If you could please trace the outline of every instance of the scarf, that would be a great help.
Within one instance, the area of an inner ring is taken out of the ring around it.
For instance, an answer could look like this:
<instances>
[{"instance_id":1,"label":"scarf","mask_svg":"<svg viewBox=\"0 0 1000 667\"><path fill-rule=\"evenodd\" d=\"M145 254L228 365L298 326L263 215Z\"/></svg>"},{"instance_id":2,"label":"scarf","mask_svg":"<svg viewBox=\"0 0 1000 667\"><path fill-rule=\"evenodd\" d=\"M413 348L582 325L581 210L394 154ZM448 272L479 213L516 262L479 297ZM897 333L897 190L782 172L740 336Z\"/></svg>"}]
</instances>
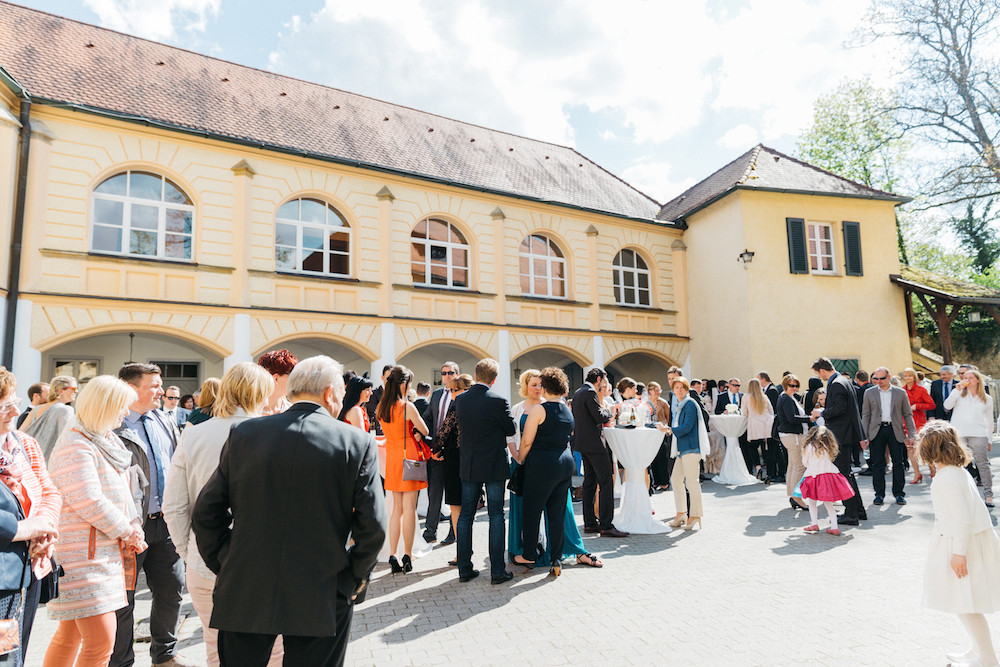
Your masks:
<instances>
[{"instance_id":1,"label":"scarf","mask_svg":"<svg viewBox=\"0 0 1000 667\"><path fill-rule=\"evenodd\" d=\"M706 428L701 413L700 408L691 396L687 395L684 399L678 402L678 407L672 416L672 427L676 427L679 423L680 414L688 402L695 403L699 445L699 453L702 460L706 460L710 453L711 447ZM670 454L671 458L676 458L678 454L677 447L677 440L676 436L671 436L671 449Z\"/></svg>"},{"instance_id":2,"label":"scarf","mask_svg":"<svg viewBox=\"0 0 1000 667\"><path fill-rule=\"evenodd\" d=\"M74 429L92 443L117 472L123 472L132 464L132 453L124 447L120 440L112 431L105 436L99 435L87 429L81 424L77 423Z\"/></svg>"},{"instance_id":3,"label":"scarf","mask_svg":"<svg viewBox=\"0 0 1000 667\"><path fill-rule=\"evenodd\" d=\"M22 490L21 480L26 470L26 456L22 455L23 449L19 442L9 431L4 437L4 442L0 449L0 479L23 503L26 495ZM24 508L26 516L28 510Z\"/></svg>"}]
</instances>

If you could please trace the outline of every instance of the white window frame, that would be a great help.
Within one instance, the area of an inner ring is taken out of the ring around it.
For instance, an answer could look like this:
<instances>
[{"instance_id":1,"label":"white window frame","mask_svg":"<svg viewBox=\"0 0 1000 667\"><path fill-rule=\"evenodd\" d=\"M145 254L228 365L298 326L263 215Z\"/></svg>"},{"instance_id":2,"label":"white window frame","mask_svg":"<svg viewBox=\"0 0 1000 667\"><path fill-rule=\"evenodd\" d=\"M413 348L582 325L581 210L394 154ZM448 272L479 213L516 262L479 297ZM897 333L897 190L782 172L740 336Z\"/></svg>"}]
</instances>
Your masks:
<instances>
[{"instance_id":1,"label":"white window frame","mask_svg":"<svg viewBox=\"0 0 1000 667\"><path fill-rule=\"evenodd\" d=\"M568 299L567 289L568 277L566 271L566 260L561 248L550 238L541 234L531 234L524 239L519 247L519 264L522 257L527 259L528 269L527 273L522 272L519 265L519 278L528 278L528 290L526 291L522 288L522 295L558 299ZM532 239L537 239L545 243L546 249L546 255L535 254L530 250ZM535 291L535 282L537 278L545 278L546 291L542 293ZM545 275L535 275L535 261L541 261L545 263ZM562 295L554 294L554 288L557 283L562 283ZM555 266L562 266L562 279L555 277ZM524 242L528 243L529 251L524 249Z\"/></svg>"},{"instance_id":2,"label":"white window frame","mask_svg":"<svg viewBox=\"0 0 1000 667\"><path fill-rule=\"evenodd\" d=\"M315 275L321 275L337 277L351 277L353 268L352 253L352 229L345 216L330 203L316 197L303 196L294 198L281 205L275 215L275 265L277 271ZM323 271L317 271L304 268L303 264L306 257L316 251L316 249L305 249L303 243L303 234L306 229L320 232L323 236ZM317 223L301 220L301 202L304 200L316 202L325 206L325 219L323 223ZM277 243L277 224L289 225L295 228L295 247ZM293 250L295 267L279 266L277 256L278 248L288 248ZM331 249L330 238L333 233L345 233L347 237L347 253ZM347 257L347 273L334 272L330 268L330 254ZM291 203L298 203L299 219L284 218L279 216L279 212ZM331 215L340 225L331 224Z\"/></svg>"},{"instance_id":3,"label":"white window frame","mask_svg":"<svg viewBox=\"0 0 1000 667\"><path fill-rule=\"evenodd\" d=\"M194 233L196 226L195 205L191 204L181 204L165 201L164 196L165 183L168 182L191 202L191 196L173 181L156 172L138 169L119 172L103 180L97 187L113 179L124 175L126 179L126 195L120 195L98 192L96 187L91 196L91 215L92 229L90 245L91 252L138 258L150 258L181 262L193 262L195 247ZM149 174L161 180L160 201L139 198L131 196L132 174ZM133 229L131 224L133 204L157 208L157 230L139 227ZM155 232L157 236L157 244L156 253L152 255L129 251L132 231L141 232ZM123 210L121 226L97 221L97 201L108 201L121 203ZM191 238L191 256L185 258L166 256L166 237L167 233L171 235ZM94 247L94 233L101 228L122 230L118 251ZM175 210L191 214L191 233L168 231L166 227L166 215L168 210Z\"/></svg>"},{"instance_id":4,"label":"white window frame","mask_svg":"<svg viewBox=\"0 0 1000 667\"><path fill-rule=\"evenodd\" d=\"M448 241L438 241L429 239L430 223L434 220L448 225L449 239L453 230L461 238L465 239L466 235L455 225L449 221L438 218L426 218L420 222L427 222L427 230L423 239L414 237L416 226L411 231L410 241L412 246L420 243L424 248L424 281L419 283L413 273L413 267L420 264L411 258L411 277L414 285L439 288L447 288L467 290L471 290L472 277L470 264L471 256L471 248L469 242L459 243ZM447 284L436 284L431 281L431 250L432 246L445 248L446 254L445 264L447 271ZM467 285L454 285L454 274L456 269L466 271ZM465 250L466 265L460 266L454 264L454 251L459 249Z\"/></svg>"},{"instance_id":5,"label":"white window frame","mask_svg":"<svg viewBox=\"0 0 1000 667\"><path fill-rule=\"evenodd\" d=\"M615 255L613 262L613 288L617 292L616 301L617 305L652 308L652 276L649 265L639 252L629 248L624 248ZM623 253L631 253L634 257L634 267L626 267L622 261ZM626 296L626 290L633 290L636 296L635 301L627 301ZM625 285L625 274L631 274L633 278L633 284L630 288ZM644 288L639 287L639 279L643 274L646 278L648 287ZM642 303L641 295L644 291L647 295L648 303ZM639 268L638 264L640 260L646 268Z\"/></svg>"},{"instance_id":6,"label":"white window frame","mask_svg":"<svg viewBox=\"0 0 1000 667\"><path fill-rule=\"evenodd\" d=\"M820 275L836 275L836 257L834 229L832 223L814 222L807 222L807 248L809 260L810 273ZM821 228L829 229L829 239L821 239L817 231ZM829 258L831 269L822 268L823 262L825 258ZM813 243L817 252L813 252ZM816 264L818 268L814 268L814 259ZM827 248L829 252L824 252Z\"/></svg>"}]
</instances>

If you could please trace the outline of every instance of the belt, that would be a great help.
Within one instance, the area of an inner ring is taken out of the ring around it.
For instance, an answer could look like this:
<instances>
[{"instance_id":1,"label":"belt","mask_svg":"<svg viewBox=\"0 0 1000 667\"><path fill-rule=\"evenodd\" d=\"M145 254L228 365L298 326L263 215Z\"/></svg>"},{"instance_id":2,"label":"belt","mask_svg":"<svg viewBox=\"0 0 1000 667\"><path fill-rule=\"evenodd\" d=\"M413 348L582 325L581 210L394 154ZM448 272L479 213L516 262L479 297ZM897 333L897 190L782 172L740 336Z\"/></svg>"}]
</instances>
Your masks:
<instances>
[{"instance_id":1,"label":"belt","mask_svg":"<svg viewBox=\"0 0 1000 667\"><path fill-rule=\"evenodd\" d=\"M146 516L147 520L163 519L163 512L161 511L162 512L151 513Z\"/></svg>"},{"instance_id":2,"label":"belt","mask_svg":"<svg viewBox=\"0 0 1000 667\"><path fill-rule=\"evenodd\" d=\"M887 426L891 427L893 423L889 422L882 422L881 421L880 426Z\"/></svg>"}]
</instances>

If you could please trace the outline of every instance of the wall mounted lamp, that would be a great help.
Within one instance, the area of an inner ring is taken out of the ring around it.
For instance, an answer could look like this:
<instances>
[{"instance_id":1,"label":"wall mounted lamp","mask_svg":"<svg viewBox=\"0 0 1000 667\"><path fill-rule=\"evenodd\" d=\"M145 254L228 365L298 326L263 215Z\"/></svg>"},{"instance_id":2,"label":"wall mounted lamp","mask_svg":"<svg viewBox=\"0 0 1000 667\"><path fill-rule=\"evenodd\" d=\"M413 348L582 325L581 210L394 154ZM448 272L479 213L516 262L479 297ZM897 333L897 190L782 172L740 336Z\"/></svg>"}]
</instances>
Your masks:
<instances>
[{"instance_id":1,"label":"wall mounted lamp","mask_svg":"<svg viewBox=\"0 0 1000 667\"><path fill-rule=\"evenodd\" d=\"M745 269L751 263L755 254L754 252L746 249L738 256L738 259L744 263Z\"/></svg>"}]
</instances>

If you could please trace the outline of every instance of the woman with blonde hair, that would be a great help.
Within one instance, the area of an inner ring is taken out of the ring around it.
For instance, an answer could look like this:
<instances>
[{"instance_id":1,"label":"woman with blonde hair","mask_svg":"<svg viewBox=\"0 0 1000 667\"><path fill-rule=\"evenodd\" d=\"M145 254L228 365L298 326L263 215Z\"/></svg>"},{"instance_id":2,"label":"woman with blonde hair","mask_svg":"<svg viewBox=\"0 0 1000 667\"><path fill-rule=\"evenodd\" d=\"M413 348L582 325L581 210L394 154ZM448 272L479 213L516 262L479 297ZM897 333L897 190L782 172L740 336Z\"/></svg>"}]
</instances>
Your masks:
<instances>
[{"instance_id":1,"label":"woman with blonde hair","mask_svg":"<svg viewBox=\"0 0 1000 667\"><path fill-rule=\"evenodd\" d=\"M990 467L989 454L994 427L993 404L992 398L986 393L983 376L977 371L970 369L964 373L962 379L955 387L944 403L944 409L952 411L950 422L972 454L974 461L979 472L986 505L993 508L992 473Z\"/></svg>"},{"instance_id":2,"label":"woman with blonde hair","mask_svg":"<svg viewBox=\"0 0 1000 667\"><path fill-rule=\"evenodd\" d=\"M182 434L168 472L163 496L162 511L176 550L186 564L186 583L195 609L202 623L208 664L213 667L220 664L218 649L218 631L209 626L213 605L213 594L216 577L206 565L199 554L192 529L191 515L198 495L218 466L222 449L232 427L250 418L259 416L263 406L274 389L274 379L263 367L250 362L242 362L228 369L219 384L219 394L214 398L212 419L186 428ZM279 637L272 651L271 666L280 665L283 652Z\"/></svg>"},{"instance_id":3,"label":"woman with blonde hair","mask_svg":"<svg viewBox=\"0 0 1000 667\"><path fill-rule=\"evenodd\" d=\"M60 580L60 595L47 603L49 617L60 622L45 656L44 667L106 666L113 651L117 622L115 612L128 604L125 587L134 587L137 573L135 555L146 549L141 519L137 512L136 495L141 496L142 480L130 452L114 432L137 397L135 390L128 384L110 375L101 375L89 381L77 400L76 425L63 434L51 453L51 477L64 496L59 525L59 554L65 573Z\"/></svg>"},{"instance_id":4,"label":"woman with blonde hair","mask_svg":"<svg viewBox=\"0 0 1000 667\"><path fill-rule=\"evenodd\" d=\"M763 392L760 380L756 377L749 379L747 392L743 397L740 408L741 414L747 416L748 423L746 436L752 456L756 459L758 450L762 452L766 471L765 484L769 484L778 476L777 463L777 452L773 447L768 445L771 435L774 418L774 410L770 402ZM762 475L758 469L757 475L759 479Z\"/></svg>"},{"instance_id":5,"label":"woman with blonde hair","mask_svg":"<svg viewBox=\"0 0 1000 667\"><path fill-rule=\"evenodd\" d=\"M206 379L202 385L197 407L189 414L187 426L199 424L208 420L213 416L213 406L220 389L220 379L213 377Z\"/></svg>"},{"instance_id":6,"label":"woman with blonde hair","mask_svg":"<svg viewBox=\"0 0 1000 667\"><path fill-rule=\"evenodd\" d=\"M519 393L523 400L512 407L511 412L517 428L514 435L507 439L508 449L511 453L510 472L512 478L519 465L517 457L517 452L523 432L524 426L530 414L542 405L541 373L539 369L530 368L522 372L519 378ZM523 522L522 496L510 493L508 503L508 559L512 564L527 565L523 557L524 549L521 538ZM535 540L533 547L539 542Z\"/></svg>"},{"instance_id":7,"label":"woman with blonde hair","mask_svg":"<svg viewBox=\"0 0 1000 667\"><path fill-rule=\"evenodd\" d=\"M900 374L912 411L913 421L918 434L927 421L926 411L935 409L935 404L927 390L918 382L918 373L912 368L905 368ZM914 477L910 484L916 484L923 480L919 465L919 458L916 445L916 433L909 434L910 444L906 445ZM933 464L929 464L931 476L935 475Z\"/></svg>"},{"instance_id":8,"label":"woman with blonde hair","mask_svg":"<svg viewBox=\"0 0 1000 667\"><path fill-rule=\"evenodd\" d=\"M803 448L810 419L795 396L800 388L800 380L793 374L787 374L782 380L783 393L779 396L777 404L777 430L781 442L788 454L788 464L785 476L787 496L793 509L802 510L807 508L806 504L797 501L793 495L795 487L803 477L806 469L802 459Z\"/></svg>"},{"instance_id":9,"label":"woman with blonde hair","mask_svg":"<svg viewBox=\"0 0 1000 667\"><path fill-rule=\"evenodd\" d=\"M74 410L68 405L76 399L78 388L77 380L72 376L56 376L50 381L47 402L33 409L21 426L22 430L37 441L47 461L52 450L62 433L74 423Z\"/></svg>"},{"instance_id":10,"label":"woman with blonde hair","mask_svg":"<svg viewBox=\"0 0 1000 667\"><path fill-rule=\"evenodd\" d=\"M461 508L462 494L462 485L460 475L460 453L458 447L459 433L455 408L455 399L473 385L473 378L467 374L461 374L453 378L449 389L451 398L444 420L435 440L434 450L435 456L440 456L443 463L444 502L449 506L451 515L451 536L457 534L457 523ZM511 513L514 509L513 500L516 496L511 495ZM457 567L457 560L452 560L449 564ZM442 542L443 546L452 542Z\"/></svg>"},{"instance_id":11,"label":"woman with blonde hair","mask_svg":"<svg viewBox=\"0 0 1000 667\"><path fill-rule=\"evenodd\" d=\"M677 459L672 472L671 482L674 492L676 515L669 525L673 527L681 526L685 530L691 530L696 526L701 527L702 513L702 502L700 484L700 469L699 462L708 456L710 448L699 405L690 395L690 386L688 380L682 376L677 376L671 382L671 390L677 399L678 407L673 415L670 428L658 423L657 428L672 436L671 456ZM688 501L685 492L690 496Z\"/></svg>"}]
</instances>

